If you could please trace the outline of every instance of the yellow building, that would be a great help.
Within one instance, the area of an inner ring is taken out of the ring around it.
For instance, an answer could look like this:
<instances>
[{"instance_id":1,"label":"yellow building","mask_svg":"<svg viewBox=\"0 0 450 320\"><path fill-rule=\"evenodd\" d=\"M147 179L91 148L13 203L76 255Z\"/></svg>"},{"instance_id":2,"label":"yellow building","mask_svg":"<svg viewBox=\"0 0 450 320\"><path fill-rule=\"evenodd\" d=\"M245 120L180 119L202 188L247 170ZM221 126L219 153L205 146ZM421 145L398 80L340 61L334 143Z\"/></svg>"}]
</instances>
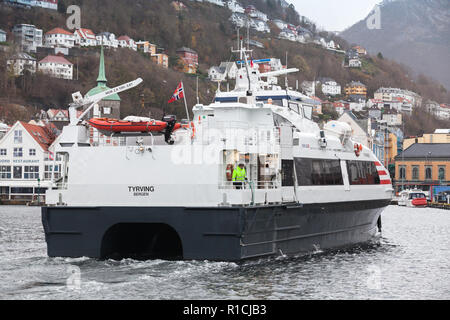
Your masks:
<instances>
[{"instance_id":1,"label":"yellow building","mask_svg":"<svg viewBox=\"0 0 450 320\"><path fill-rule=\"evenodd\" d=\"M345 94L350 97L355 96L359 97L364 98L367 96L367 87L363 84L360 82L352 81L352 82L348 84L345 88Z\"/></svg>"},{"instance_id":2,"label":"yellow building","mask_svg":"<svg viewBox=\"0 0 450 320\"><path fill-rule=\"evenodd\" d=\"M439 129L434 132L436 133L429 134L425 134L421 137L406 138L404 139L403 148L405 150L415 143L446 143L450 145L450 129L445 130L439 130Z\"/></svg>"},{"instance_id":3,"label":"yellow building","mask_svg":"<svg viewBox=\"0 0 450 320\"><path fill-rule=\"evenodd\" d=\"M385 142L384 146L385 150L384 155L384 164L387 168L390 164L395 164L395 159L398 154L398 139L396 135L392 133L388 133L390 134L385 135Z\"/></svg>"},{"instance_id":4,"label":"yellow building","mask_svg":"<svg viewBox=\"0 0 450 320\"><path fill-rule=\"evenodd\" d=\"M156 54L152 55L152 61L159 65L160 65L165 68L168 68L169 64L169 59L167 54L161 53L160 54Z\"/></svg>"},{"instance_id":5,"label":"yellow building","mask_svg":"<svg viewBox=\"0 0 450 320\"><path fill-rule=\"evenodd\" d=\"M141 52L147 53L151 56L156 54L157 45L151 43L148 41L138 41L136 43L138 50L143 51Z\"/></svg>"},{"instance_id":6,"label":"yellow building","mask_svg":"<svg viewBox=\"0 0 450 320\"><path fill-rule=\"evenodd\" d=\"M404 189L410 189L416 187L425 191L429 191L432 198L433 194L433 187L438 186L446 186L450 185L450 143L414 143L395 158L396 163L395 184L397 192Z\"/></svg>"}]
</instances>

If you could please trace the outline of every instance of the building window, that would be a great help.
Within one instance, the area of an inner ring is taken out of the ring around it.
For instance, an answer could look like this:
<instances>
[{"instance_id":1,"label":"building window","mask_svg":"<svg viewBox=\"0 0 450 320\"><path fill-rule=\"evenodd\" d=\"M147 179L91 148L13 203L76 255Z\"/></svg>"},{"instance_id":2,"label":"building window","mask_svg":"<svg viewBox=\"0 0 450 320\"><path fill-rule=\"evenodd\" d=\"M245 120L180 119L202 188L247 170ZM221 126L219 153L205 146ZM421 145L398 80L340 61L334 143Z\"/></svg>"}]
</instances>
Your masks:
<instances>
[{"instance_id":1,"label":"building window","mask_svg":"<svg viewBox=\"0 0 450 320\"><path fill-rule=\"evenodd\" d=\"M45 165L44 178L44 180L50 180L52 179L53 165ZM61 165L55 165L54 175L54 179L59 179L61 176Z\"/></svg>"},{"instance_id":2,"label":"building window","mask_svg":"<svg viewBox=\"0 0 450 320\"><path fill-rule=\"evenodd\" d=\"M17 130L15 131L14 132L14 143L17 144L21 144L23 140L22 137L22 132L21 130Z\"/></svg>"},{"instance_id":3,"label":"building window","mask_svg":"<svg viewBox=\"0 0 450 320\"><path fill-rule=\"evenodd\" d=\"M402 166L400 167L399 168L399 179L405 179L406 177L406 167Z\"/></svg>"},{"instance_id":4,"label":"building window","mask_svg":"<svg viewBox=\"0 0 450 320\"><path fill-rule=\"evenodd\" d=\"M438 179L441 181L445 180L445 167L439 167L438 174Z\"/></svg>"},{"instance_id":5,"label":"building window","mask_svg":"<svg viewBox=\"0 0 450 320\"><path fill-rule=\"evenodd\" d=\"M23 157L23 149L21 148L14 148L14 157Z\"/></svg>"},{"instance_id":6,"label":"building window","mask_svg":"<svg viewBox=\"0 0 450 320\"><path fill-rule=\"evenodd\" d=\"M106 115L110 115L111 113L111 108L109 107L104 107L103 109L103 113Z\"/></svg>"},{"instance_id":7,"label":"building window","mask_svg":"<svg viewBox=\"0 0 450 320\"><path fill-rule=\"evenodd\" d=\"M425 179L428 180L432 180L432 167L426 167L425 170Z\"/></svg>"},{"instance_id":8,"label":"building window","mask_svg":"<svg viewBox=\"0 0 450 320\"><path fill-rule=\"evenodd\" d=\"M22 179L22 167L20 166L14 166L13 173L13 178L16 179Z\"/></svg>"},{"instance_id":9,"label":"building window","mask_svg":"<svg viewBox=\"0 0 450 320\"><path fill-rule=\"evenodd\" d=\"M36 156L36 149L29 149L29 156Z\"/></svg>"},{"instance_id":10,"label":"building window","mask_svg":"<svg viewBox=\"0 0 450 320\"><path fill-rule=\"evenodd\" d=\"M24 179L38 179L39 177L39 166L25 166L24 169Z\"/></svg>"},{"instance_id":11,"label":"building window","mask_svg":"<svg viewBox=\"0 0 450 320\"><path fill-rule=\"evenodd\" d=\"M11 166L0 166L0 179L11 179Z\"/></svg>"},{"instance_id":12,"label":"building window","mask_svg":"<svg viewBox=\"0 0 450 320\"><path fill-rule=\"evenodd\" d=\"M0 156L7 156L7 149L0 149Z\"/></svg>"},{"instance_id":13,"label":"building window","mask_svg":"<svg viewBox=\"0 0 450 320\"><path fill-rule=\"evenodd\" d=\"M418 180L419 178L419 167L417 166L413 166L412 171L412 179L414 180Z\"/></svg>"}]
</instances>

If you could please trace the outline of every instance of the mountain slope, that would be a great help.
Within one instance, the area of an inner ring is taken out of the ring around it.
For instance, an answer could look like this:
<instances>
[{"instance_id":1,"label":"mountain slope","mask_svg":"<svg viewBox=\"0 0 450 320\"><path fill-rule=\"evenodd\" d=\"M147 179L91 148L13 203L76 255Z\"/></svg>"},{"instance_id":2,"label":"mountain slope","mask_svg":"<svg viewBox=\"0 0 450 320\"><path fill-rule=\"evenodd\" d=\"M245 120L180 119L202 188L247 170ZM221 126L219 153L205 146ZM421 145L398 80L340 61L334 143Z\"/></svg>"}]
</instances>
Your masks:
<instances>
[{"instance_id":1,"label":"mountain slope","mask_svg":"<svg viewBox=\"0 0 450 320\"><path fill-rule=\"evenodd\" d=\"M359 22L339 35L351 43L357 43L365 47L372 53L382 52L384 56L391 58L410 67L418 74L422 73L430 76L441 82L450 90L450 0L391 0L382 2L380 7L381 13L381 29L368 29L365 20Z\"/></svg>"}]
</instances>

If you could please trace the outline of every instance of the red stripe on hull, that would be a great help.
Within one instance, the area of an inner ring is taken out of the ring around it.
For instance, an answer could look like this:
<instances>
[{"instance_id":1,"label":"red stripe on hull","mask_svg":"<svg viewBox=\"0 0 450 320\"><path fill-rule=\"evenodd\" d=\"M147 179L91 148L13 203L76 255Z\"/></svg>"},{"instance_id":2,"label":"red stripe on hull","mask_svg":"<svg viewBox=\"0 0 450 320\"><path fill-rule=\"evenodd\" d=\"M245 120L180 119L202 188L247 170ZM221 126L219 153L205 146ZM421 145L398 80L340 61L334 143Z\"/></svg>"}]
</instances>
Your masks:
<instances>
[{"instance_id":1,"label":"red stripe on hull","mask_svg":"<svg viewBox=\"0 0 450 320\"><path fill-rule=\"evenodd\" d=\"M391 180L382 180L381 179L380 184L384 185L388 185L391 184Z\"/></svg>"}]
</instances>

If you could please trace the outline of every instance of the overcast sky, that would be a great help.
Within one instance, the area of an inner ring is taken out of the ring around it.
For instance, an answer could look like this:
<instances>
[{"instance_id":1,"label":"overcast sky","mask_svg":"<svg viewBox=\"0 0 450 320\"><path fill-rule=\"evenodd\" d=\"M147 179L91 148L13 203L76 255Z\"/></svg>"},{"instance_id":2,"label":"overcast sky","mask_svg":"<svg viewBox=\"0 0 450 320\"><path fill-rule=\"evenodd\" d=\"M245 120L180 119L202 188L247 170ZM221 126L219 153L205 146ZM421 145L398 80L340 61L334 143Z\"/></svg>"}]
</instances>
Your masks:
<instances>
[{"instance_id":1,"label":"overcast sky","mask_svg":"<svg viewBox=\"0 0 450 320\"><path fill-rule=\"evenodd\" d=\"M312 20L320 27L328 31L342 31L366 17L378 2L379 4L383 0L289 0L287 1L293 4L300 15L305 16Z\"/></svg>"}]
</instances>

